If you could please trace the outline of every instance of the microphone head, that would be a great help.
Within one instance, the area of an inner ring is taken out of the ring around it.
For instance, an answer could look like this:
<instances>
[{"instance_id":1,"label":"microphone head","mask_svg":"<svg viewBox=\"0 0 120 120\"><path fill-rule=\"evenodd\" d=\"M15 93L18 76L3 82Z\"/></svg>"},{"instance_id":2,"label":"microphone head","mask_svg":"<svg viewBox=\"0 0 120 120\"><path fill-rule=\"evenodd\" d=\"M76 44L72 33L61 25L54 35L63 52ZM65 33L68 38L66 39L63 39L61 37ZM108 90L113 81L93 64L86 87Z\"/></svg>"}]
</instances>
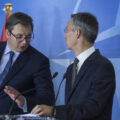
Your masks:
<instances>
[{"instance_id":1,"label":"microphone head","mask_svg":"<svg viewBox=\"0 0 120 120\"><path fill-rule=\"evenodd\" d=\"M55 72L52 77L52 79L56 77L58 74L58 72Z\"/></svg>"},{"instance_id":2,"label":"microphone head","mask_svg":"<svg viewBox=\"0 0 120 120\"><path fill-rule=\"evenodd\" d=\"M68 73L64 73L63 78L64 80L66 78L67 74Z\"/></svg>"}]
</instances>

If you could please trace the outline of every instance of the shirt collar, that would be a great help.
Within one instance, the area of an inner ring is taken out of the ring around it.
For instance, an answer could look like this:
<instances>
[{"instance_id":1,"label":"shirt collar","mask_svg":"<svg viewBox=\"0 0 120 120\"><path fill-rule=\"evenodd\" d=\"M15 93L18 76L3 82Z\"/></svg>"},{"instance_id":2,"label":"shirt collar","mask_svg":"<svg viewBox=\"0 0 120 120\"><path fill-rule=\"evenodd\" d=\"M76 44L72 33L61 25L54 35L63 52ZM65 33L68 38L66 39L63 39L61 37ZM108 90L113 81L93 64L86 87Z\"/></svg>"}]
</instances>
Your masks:
<instances>
[{"instance_id":1,"label":"shirt collar","mask_svg":"<svg viewBox=\"0 0 120 120\"><path fill-rule=\"evenodd\" d=\"M84 63L84 62L95 50L94 46L91 47L78 55L79 56L76 56L78 60L82 63Z\"/></svg>"},{"instance_id":2,"label":"shirt collar","mask_svg":"<svg viewBox=\"0 0 120 120\"><path fill-rule=\"evenodd\" d=\"M11 50L8 45L8 42L7 45L6 45L4 53L5 55L9 53Z\"/></svg>"}]
</instances>

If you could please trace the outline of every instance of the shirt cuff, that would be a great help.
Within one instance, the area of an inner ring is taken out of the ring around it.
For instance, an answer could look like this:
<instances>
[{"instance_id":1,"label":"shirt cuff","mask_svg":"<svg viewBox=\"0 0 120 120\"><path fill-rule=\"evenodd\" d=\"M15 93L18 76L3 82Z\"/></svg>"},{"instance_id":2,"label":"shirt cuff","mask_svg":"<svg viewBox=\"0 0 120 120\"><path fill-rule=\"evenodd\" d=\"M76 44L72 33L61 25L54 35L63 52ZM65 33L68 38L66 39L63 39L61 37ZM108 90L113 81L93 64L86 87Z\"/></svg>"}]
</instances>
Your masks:
<instances>
[{"instance_id":1,"label":"shirt cuff","mask_svg":"<svg viewBox=\"0 0 120 120\"><path fill-rule=\"evenodd\" d=\"M27 112L27 101L25 97L24 98L25 101L24 106L19 106L21 105L17 104L20 109L22 109L24 113Z\"/></svg>"}]
</instances>

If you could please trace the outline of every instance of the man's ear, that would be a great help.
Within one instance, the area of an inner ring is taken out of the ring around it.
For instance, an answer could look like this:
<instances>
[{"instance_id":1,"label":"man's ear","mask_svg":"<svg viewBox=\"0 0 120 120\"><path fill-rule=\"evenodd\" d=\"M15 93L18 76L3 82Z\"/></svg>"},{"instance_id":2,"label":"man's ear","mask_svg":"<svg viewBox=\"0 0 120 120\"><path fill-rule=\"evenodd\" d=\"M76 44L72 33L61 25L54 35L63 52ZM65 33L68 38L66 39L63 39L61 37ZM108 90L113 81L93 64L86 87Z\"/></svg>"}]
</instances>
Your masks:
<instances>
[{"instance_id":1,"label":"man's ear","mask_svg":"<svg viewBox=\"0 0 120 120\"><path fill-rule=\"evenodd\" d=\"M79 38L81 35L81 30L79 29L76 30L77 34L77 38Z\"/></svg>"},{"instance_id":2,"label":"man's ear","mask_svg":"<svg viewBox=\"0 0 120 120\"><path fill-rule=\"evenodd\" d=\"M6 34L7 40L10 36L10 33L6 28Z\"/></svg>"}]
</instances>

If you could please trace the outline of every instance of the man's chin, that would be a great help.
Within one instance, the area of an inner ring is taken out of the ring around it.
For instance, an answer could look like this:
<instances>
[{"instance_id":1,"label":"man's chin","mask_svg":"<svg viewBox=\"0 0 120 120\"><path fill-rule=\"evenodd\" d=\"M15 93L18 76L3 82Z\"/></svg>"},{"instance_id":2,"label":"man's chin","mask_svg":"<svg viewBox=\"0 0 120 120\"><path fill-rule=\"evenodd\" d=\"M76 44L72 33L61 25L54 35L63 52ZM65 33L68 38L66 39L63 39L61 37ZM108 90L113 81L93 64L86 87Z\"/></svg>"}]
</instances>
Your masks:
<instances>
[{"instance_id":1,"label":"man's chin","mask_svg":"<svg viewBox=\"0 0 120 120\"><path fill-rule=\"evenodd\" d=\"M28 48L23 48L25 49L20 49L16 52L23 52Z\"/></svg>"},{"instance_id":2,"label":"man's chin","mask_svg":"<svg viewBox=\"0 0 120 120\"><path fill-rule=\"evenodd\" d=\"M21 47L19 48L19 52L24 52L28 47L29 46L25 47Z\"/></svg>"}]
</instances>

